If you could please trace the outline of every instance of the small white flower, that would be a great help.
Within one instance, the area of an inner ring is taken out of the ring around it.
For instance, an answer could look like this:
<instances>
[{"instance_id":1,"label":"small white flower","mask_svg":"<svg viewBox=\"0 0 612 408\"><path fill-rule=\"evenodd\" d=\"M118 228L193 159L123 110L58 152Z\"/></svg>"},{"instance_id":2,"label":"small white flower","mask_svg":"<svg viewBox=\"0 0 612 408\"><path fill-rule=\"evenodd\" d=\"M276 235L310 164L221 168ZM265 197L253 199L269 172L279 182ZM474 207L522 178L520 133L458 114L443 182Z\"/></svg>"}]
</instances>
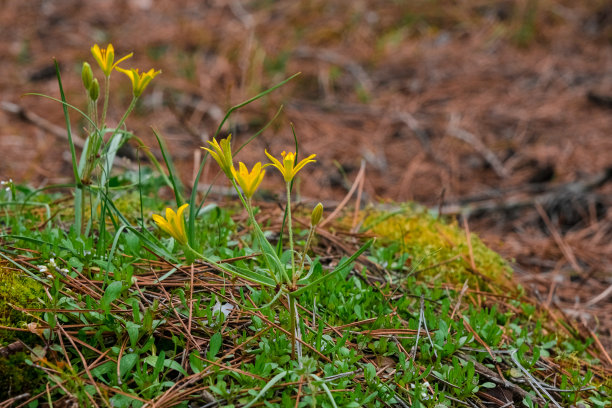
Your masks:
<instances>
[{"instance_id":1,"label":"small white flower","mask_svg":"<svg viewBox=\"0 0 612 408\"><path fill-rule=\"evenodd\" d=\"M49 261L49 265L53 267L57 267L56 263L54 258L50 258Z\"/></svg>"},{"instance_id":2,"label":"small white flower","mask_svg":"<svg viewBox=\"0 0 612 408\"><path fill-rule=\"evenodd\" d=\"M39 266L38 267L39 271L42 273L44 273L48 271L47 266L43 265Z\"/></svg>"},{"instance_id":3,"label":"small white flower","mask_svg":"<svg viewBox=\"0 0 612 408\"><path fill-rule=\"evenodd\" d=\"M227 317L235 307L232 304L228 303L223 304L222 306L220 302L218 302L213 306L212 311L212 313L215 314L220 312L222 313Z\"/></svg>"},{"instance_id":4,"label":"small white flower","mask_svg":"<svg viewBox=\"0 0 612 408\"><path fill-rule=\"evenodd\" d=\"M226 317L231 313L234 308L233 304L227 303L226 303L222 305L218 300L215 305L212 307L211 311L214 317L218 317L221 312ZM209 324L207 319L206 319L201 322L205 325Z\"/></svg>"},{"instance_id":5,"label":"small white flower","mask_svg":"<svg viewBox=\"0 0 612 408\"><path fill-rule=\"evenodd\" d=\"M53 276L50 274L48 274L47 277L49 279L53 279Z\"/></svg>"},{"instance_id":6,"label":"small white flower","mask_svg":"<svg viewBox=\"0 0 612 408\"><path fill-rule=\"evenodd\" d=\"M65 275L68 274L69 270L66 268L61 268L59 272Z\"/></svg>"}]
</instances>

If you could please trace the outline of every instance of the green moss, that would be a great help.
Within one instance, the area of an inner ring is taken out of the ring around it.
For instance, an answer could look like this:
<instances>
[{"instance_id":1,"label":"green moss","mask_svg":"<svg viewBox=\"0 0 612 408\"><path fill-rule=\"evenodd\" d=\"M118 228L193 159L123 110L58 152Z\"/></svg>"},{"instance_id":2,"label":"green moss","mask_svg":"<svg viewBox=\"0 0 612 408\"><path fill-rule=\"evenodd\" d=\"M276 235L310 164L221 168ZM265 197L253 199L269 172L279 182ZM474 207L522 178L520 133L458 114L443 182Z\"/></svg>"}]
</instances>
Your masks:
<instances>
[{"instance_id":1,"label":"green moss","mask_svg":"<svg viewBox=\"0 0 612 408\"><path fill-rule=\"evenodd\" d=\"M39 307L38 299L43 292L42 287L39 283L29 278L22 276L14 269L0 265L0 325L9 327L22 328L28 323L34 320L32 316L18 310L20 308L34 308ZM38 386L43 383L43 372L25 363L28 354L19 352L0 358L0 402L13 396L34 390ZM19 339L30 346L38 339L33 333L0 329L0 347L3 347Z\"/></svg>"},{"instance_id":2,"label":"green moss","mask_svg":"<svg viewBox=\"0 0 612 408\"><path fill-rule=\"evenodd\" d=\"M0 265L0 325L19 328L32 321L32 316L18 310L21 308L29 308L36 307L39 298L43 291L41 285L32 279L22 276L14 269ZM8 330L0 330L0 346L6 345L15 338L15 332Z\"/></svg>"},{"instance_id":3,"label":"green moss","mask_svg":"<svg viewBox=\"0 0 612 408\"><path fill-rule=\"evenodd\" d=\"M403 205L400 209L390 212L375 210L365 210L362 222L362 231L378 236L384 246L394 243L399 255L408 254L408 263L421 279L461 285L467 280L472 287L486 288L494 292L506 291L510 288L517 290L510 280L511 269L501 256L487 247L475 234L471 233L471 244L475 271L471 264L472 258L465 231L457 225L456 221L446 222L433 216L425 209L412 205Z\"/></svg>"}]
</instances>

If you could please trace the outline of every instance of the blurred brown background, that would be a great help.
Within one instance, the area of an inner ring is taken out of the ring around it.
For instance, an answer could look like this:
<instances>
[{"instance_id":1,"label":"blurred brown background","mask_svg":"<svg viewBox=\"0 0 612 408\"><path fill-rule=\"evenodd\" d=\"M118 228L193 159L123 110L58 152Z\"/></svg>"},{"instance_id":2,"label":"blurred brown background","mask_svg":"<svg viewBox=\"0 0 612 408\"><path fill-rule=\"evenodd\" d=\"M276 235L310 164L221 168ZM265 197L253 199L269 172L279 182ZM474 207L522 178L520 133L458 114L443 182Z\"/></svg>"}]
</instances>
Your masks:
<instances>
[{"instance_id":1,"label":"blurred brown background","mask_svg":"<svg viewBox=\"0 0 612 408\"><path fill-rule=\"evenodd\" d=\"M61 0L0 1L0 155L0 177L39 186L71 181L72 174L60 104L23 93L36 92L59 97L52 58L59 60L69 102L84 108L85 97L80 80L81 63L88 60L100 76L89 51L94 42L103 47L112 41L118 57L135 52L122 66L161 69L127 123L129 129L147 142L155 154L159 154L150 127L154 126L165 138L186 183L191 181L200 146L210 137L227 109L298 71L303 74L277 92L237 113L227 129L238 144L246 140L273 116L281 104L284 109L275 124L238 157L250 164L264 159L264 147L276 155L293 146L290 123L295 125L302 153L316 153L318 163L303 173L299 188L303 199L321 200L332 205L346 194L363 161L365 168L364 198L369 202L417 201L448 214L468 213L471 228L505 256L513 260L520 282L550 304L556 305L605 337L610 335L612 308L612 182L612 4L608 1L518 0L414 1L352 0L249 1ZM126 77L113 73L109 122L116 123L132 96ZM271 196L281 179L271 175L263 184ZM201 182L211 183L218 170L209 165ZM71 112L75 132L81 135L84 122Z\"/></svg>"}]
</instances>

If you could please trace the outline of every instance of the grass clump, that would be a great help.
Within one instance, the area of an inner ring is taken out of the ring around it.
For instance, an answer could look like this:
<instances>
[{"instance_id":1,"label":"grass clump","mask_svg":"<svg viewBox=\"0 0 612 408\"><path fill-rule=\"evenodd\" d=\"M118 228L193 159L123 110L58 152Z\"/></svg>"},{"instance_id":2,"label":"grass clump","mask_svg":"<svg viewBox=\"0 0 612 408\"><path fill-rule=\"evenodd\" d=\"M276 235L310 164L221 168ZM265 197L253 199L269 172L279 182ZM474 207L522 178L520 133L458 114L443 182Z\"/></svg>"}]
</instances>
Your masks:
<instances>
[{"instance_id":1,"label":"grass clump","mask_svg":"<svg viewBox=\"0 0 612 408\"><path fill-rule=\"evenodd\" d=\"M131 407L151 406L302 407L464 406L484 403L561 406L572 404L603 406L610 401L610 389L605 387L606 369L597 365L601 354L572 324L564 326L550 313L512 287L506 263L475 238L453 224L446 224L419 210L392 212L371 211L362 215L362 233L342 239L320 226L325 210L318 204L307 219L292 211L292 192L295 175L314 162L315 154L302 158L297 151L274 156L266 152L271 163L250 167L233 161L242 149L231 146L231 137L211 141L206 148L234 188L242 209L213 202L182 185L158 133L165 168L158 165L159 177L145 169L119 175L110 172L114 153L126 140L137 140L124 129L107 128L97 117L96 89L90 99L90 142L98 146L74 162L73 199L54 200L42 191L35 194L47 207L38 223L30 221L41 216L40 208L24 205L30 195L16 189L4 194L2 204L17 209L0 223L0 253L10 265L11 279L34 279L45 293L25 299L34 319L33 338L24 339L26 362L44 376L48 385L31 384L10 390L8 403L16 406L61 405ZM254 199L268 169L280 172L286 184L283 212L257 207ZM123 70L132 82L136 99L157 73L152 70L140 77L136 70ZM99 48L93 53L107 80L115 67L108 46L104 54ZM163 184L175 192L172 203L161 202L156 193ZM264 96L274 88L230 109L216 133L233 111ZM87 72L84 81L90 95L93 81ZM377 235L379 240L362 240L364 234Z\"/></svg>"}]
</instances>

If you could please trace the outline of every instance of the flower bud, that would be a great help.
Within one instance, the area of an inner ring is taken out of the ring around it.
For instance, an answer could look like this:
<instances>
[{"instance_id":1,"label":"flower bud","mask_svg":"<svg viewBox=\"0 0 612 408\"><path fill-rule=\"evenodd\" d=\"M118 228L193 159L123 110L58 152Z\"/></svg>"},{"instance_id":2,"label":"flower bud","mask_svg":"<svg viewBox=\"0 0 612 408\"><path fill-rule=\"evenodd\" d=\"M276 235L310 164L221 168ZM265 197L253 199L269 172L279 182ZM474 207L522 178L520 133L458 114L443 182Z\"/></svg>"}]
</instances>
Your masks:
<instances>
[{"instance_id":1,"label":"flower bud","mask_svg":"<svg viewBox=\"0 0 612 408\"><path fill-rule=\"evenodd\" d=\"M83 63L82 72L82 79L85 89L89 91L90 88L93 80L93 73L90 65L86 62Z\"/></svg>"},{"instance_id":2,"label":"flower bud","mask_svg":"<svg viewBox=\"0 0 612 408\"><path fill-rule=\"evenodd\" d=\"M89 96L92 101L97 101L100 92L100 88L98 80L94 78L91 83L90 87L89 88Z\"/></svg>"},{"instance_id":3,"label":"flower bud","mask_svg":"<svg viewBox=\"0 0 612 408\"><path fill-rule=\"evenodd\" d=\"M311 226L315 226L319 224L322 218L323 212L323 205L319 202L314 208L311 214Z\"/></svg>"}]
</instances>

